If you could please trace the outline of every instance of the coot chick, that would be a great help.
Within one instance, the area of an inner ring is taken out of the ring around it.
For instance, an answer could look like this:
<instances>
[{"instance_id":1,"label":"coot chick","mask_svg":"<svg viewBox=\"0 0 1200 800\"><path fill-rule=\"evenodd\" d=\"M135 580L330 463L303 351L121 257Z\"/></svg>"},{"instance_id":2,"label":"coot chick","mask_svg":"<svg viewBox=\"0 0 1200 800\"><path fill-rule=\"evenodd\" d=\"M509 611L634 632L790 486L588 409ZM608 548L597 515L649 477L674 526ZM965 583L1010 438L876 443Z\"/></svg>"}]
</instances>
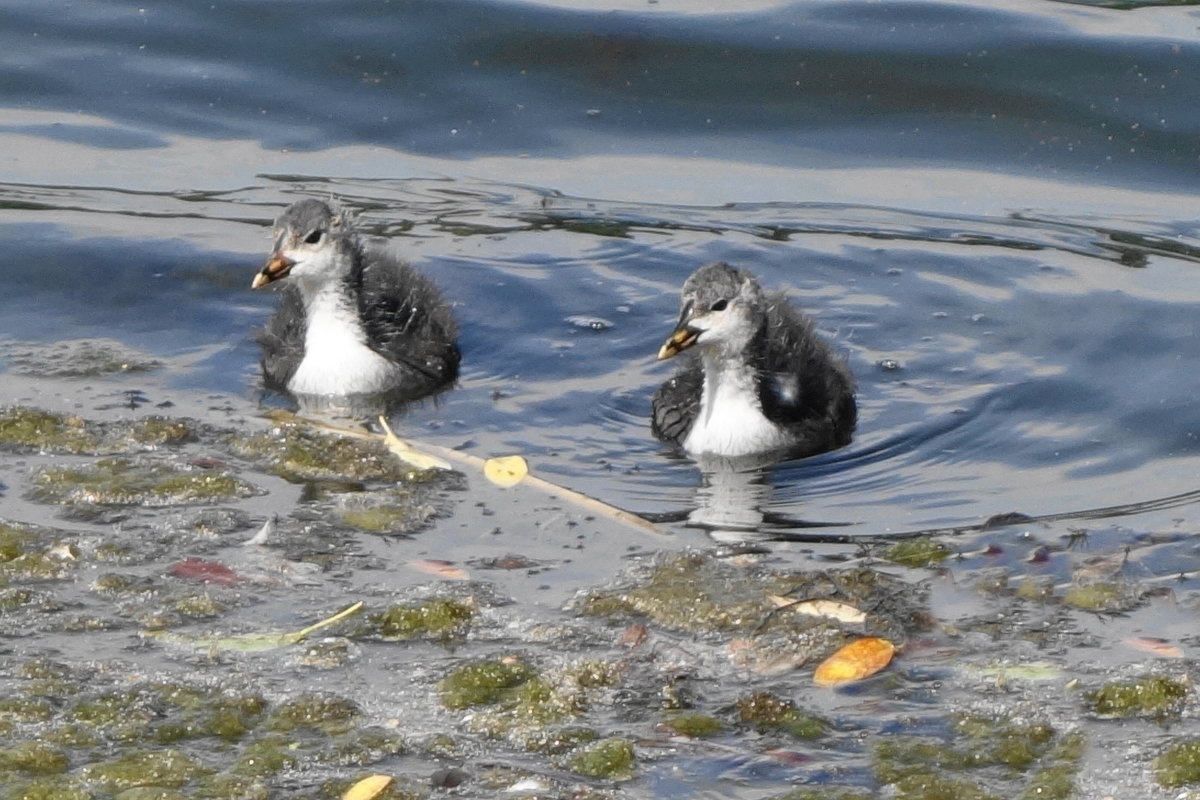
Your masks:
<instances>
[{"instance_id":1,"label":"coot chick","mask_svg":"<svg viewBox=\"0 0 1200 800\"><path fill-rule=\"evenodd\" d=\"M783 293L765 294L753 275L718 261L699 268L683 283L679 324L657 354L661 361L689 349L685 365L653 397L651 427L654 435L696 457L738 458L768 454L796 458L827 451L848 444L856 424L855 381L846 363L813 331L811 322L789 304Z\"/></svg>"},{"instance_id":2,"label":"coot chick","mask_svg":"<svg viewBox=\"0 0 1200 800\"><path fill-rule=\"evenodd\" d=\"M276 220L274 250L251 284L254 289L286 278L279 308L258 337L264 382L270 388L308 397L383 395L395 401L416 400L446 387L456 379L460 355L456 342L457 324L436 286L407 263L383 251L364 247L343 213L318 200L305 198L289 206Z\"/></svg>"}]
</instances>

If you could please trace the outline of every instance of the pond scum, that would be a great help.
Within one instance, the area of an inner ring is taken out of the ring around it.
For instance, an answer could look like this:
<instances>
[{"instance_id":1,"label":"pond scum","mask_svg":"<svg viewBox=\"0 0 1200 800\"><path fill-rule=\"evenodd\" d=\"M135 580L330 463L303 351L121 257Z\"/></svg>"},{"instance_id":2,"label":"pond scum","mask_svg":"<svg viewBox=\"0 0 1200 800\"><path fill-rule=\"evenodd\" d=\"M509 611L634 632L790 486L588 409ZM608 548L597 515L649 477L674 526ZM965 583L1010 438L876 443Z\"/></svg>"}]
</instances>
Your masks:
<instances>
[{"instance_id":1,"label":"pond scum","mask_svg":"<svg viewBox=\"0 0 1200 800\"><path fill-rule=\"evenodd\" d=\"M812 571L773 571L768 558L723 558L710 551L646 553L603 586L585 587L559 615L518 608L482 580L436 581L407 599L367 596L363 613L349 613L314 635L289 636L256 617L255 606L268 595L316 605L321 586L268 579L228 555L266 521L237 508L246 498L261 498L265 475L304 486L302 509L277 509L282 522L316 532L273 564L303 575L302 566L364 582L345 543L361 536L419 534L464 495L462 475L416 470L391 456L381 444L284 423L248 432L153 415L129 422L101 422L24 407L0 410L0 450L21 457L20 484L4 488L65 521L60 529L9 518L0 521L0 623L8 641L0 656L0 800L338 797L367 774L384 773L380 798L427 798L454 784L457 796L644 797L650 791L640 780L670 767L740 775L743 768L775 778L754 784L755 796L792 800L853 800L886 795L907 800L1074 797L1090 727L1118 717L1160 727L1196 711L1193 683L1181 669L1073 688L1052 666L1006 662L1003 682L978 671L957 682L994 687L981 706L967 691L932 693L883 724L872 712L823 717L805 699L835 691L812 686L812 668L837 648L864 635L884 638L900 648L894 663L850 691L882 704L932 691L933 685L905 652L930 641L993 636L994 626L948 630L931 616L923 579L953 554L952 545L930 538L879 551L880 560ZM1200 782L1200 741L1182 738L1147 754L1144 765L1165 788ZM979 582L981 595L1017 604L1063 603L1054 591L1034 599L993 580ZM799 612L792 605L818 599L863 612L852 619ZM393 684L362 697L353 690L380 661ZM960 673L939 665L933 677L947 688ZM1048 677L1058 686L1049 704L1038 693ZM1021 669L1047 672L1022 686ZM984 647L975 664L996 658ZM1022 704L999 701L1025 692Z\"/></svg>"}]
</instances>

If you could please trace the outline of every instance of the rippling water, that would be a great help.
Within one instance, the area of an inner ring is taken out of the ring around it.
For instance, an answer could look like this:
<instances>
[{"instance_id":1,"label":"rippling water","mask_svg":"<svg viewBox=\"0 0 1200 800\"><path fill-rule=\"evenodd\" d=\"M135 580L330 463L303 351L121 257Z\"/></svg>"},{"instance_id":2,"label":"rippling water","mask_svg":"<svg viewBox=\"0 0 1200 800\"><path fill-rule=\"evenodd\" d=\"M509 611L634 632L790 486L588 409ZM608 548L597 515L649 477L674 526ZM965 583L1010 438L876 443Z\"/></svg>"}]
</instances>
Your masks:
<instances>
[{"instance_id":1,"label":"rippling water","mask_svg":"<svg viewBox=\"0 0 1200 800\"><path fill-rule=\"evenodd\" d=\"M1052 513L1187 492L1196 477L1195 276L1200 145L1195 108L1198 44L1178 34L1196 26L1190 7L1112 9L1057 3L763 3L740 10L700 2L638 2L602 10L575 4L448 2L75 4L65 10L9 1L0 38L7 182L0 187L6 254L2 336L25 340L110 336L156 354L189 357L174 381L179 390L255 394L255 353L248 333L268 315L273 299L245 288L268 243L263 226L297 195L335 196L361 210L364 225L434 275L460 309L466 367L460 389L408 420L435 438L549 455L547 469L615 503L653 512L689 506L698 477L688 463L668 457L646 432L647 397L670 370L650 358L673 317L679 283L700 262L724 258L789 291L849 359L861 382L861 432L847 450L774 470L772 509L791 517L853 523L864 532L962 524L1005 510Z\"/></svg>"}]
</instances>

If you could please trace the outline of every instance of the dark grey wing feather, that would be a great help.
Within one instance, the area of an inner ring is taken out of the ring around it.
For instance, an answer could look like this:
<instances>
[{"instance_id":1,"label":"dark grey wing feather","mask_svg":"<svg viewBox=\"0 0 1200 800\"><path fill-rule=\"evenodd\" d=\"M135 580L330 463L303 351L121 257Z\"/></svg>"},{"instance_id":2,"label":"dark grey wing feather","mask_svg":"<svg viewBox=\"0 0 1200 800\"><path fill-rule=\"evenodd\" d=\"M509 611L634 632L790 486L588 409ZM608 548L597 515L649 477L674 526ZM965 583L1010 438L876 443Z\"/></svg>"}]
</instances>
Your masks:
<instances>
[{"instance_id":1,"label":"dark grey wing feather","mask_svg":"<svg viewBox=\"0 0 1200 800\"><path fill-rule=\"evenodd\" d=\"M855 381L844 359L833 352L829 345L814 332L810 321L788 304L784 296L780 294L770 297L765 325L757 344L757 366L760 372L760 399L765 417L790 430L797 443L793 455L814 455L849 443L856 424Z\"/></svg>"},{"instance_id":2,"label":"dark grey wing feather","mask_svg":"<svg viewBox=\"0 0 1200 800\"><path fill-rule=\"evenodd\" d=\"M652 400L651 431L658 439L681 447L699 413L704 380L703 369L699 358L690 353L684 356L686 363L672 378L662 384L655 394Z\"/></svg>"},{"instance_id":3,"label":"dark grey wing feather","mask_svg":"<svg viewBox=\"0 0 1200 800\"><path fill-rule=\"evenodd\" d=\"M287 391L287 385L303 359L306 330L306 314L300 291L293 285L287 284L282 287L279 307L263 329L257 332L255 337L261 348L261 365L265 386L276 391Z\"/></svg>"},{"instance_id":4,"label":"dark grey wing feather","mask_svg":"<svg viewBox=\"0 0 1200 800\"><path fill-rule=\"evenodd\" d=\"M457 326L450 309L433 283L406 263L380 252L370 252L357 261L364 266L351 279L359 282L359 312L371 347L399 367L404 374L401 383L403 394L414 398L434 392L452 383L457 378L460 353L457 344Z\"/></svg>"}]
</instances>

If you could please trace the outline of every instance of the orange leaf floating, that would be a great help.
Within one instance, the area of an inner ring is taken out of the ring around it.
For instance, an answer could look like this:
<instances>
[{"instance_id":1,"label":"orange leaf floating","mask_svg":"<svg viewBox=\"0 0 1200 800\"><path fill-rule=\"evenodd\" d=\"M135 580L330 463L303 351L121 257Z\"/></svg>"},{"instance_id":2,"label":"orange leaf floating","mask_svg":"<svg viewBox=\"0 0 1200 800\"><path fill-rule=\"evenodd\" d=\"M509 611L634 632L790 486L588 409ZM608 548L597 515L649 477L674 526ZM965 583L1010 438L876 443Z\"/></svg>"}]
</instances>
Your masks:
<instances>
[{"instance_id":1,"label":"orange leaf floating","mask_svg":"<svg viewBox=\"0 0 1200 800\"><path fill-rule=\"evenodd\" d=\"M484 473L488 480L495 484L504 488L508 488L517 485L528 473L528 467L524 458L518 455L486 459L484 466Z\"/></svg>"},{"instance_id":2,"label":"orange leaf floating","mask_svg":"<svg viewBox=\"0 0 1200 800\"><path fill-rule=\"evenodd\" d=\"M1171 644L1168 640L1156 637L1134 637L1125 641L1128 646L1156 656L1166 658L1183 658L1184 654L1181 648Z\"/></svg>"},{"instance_id":3,"label":"orange leaf floating","mask_svg":"<svg viewBox=\"0 0 1200 800\"><path fill-rule=\"evenodd\" d=\"M447 580L457 580L462 581L469 580L469 574L449 561L433 559L408 562L408 566L419 571Z\"/></svg>"},{"instance_id":4,"label":"orange leaf floating","mask_svg":"<svg viewBox=\"0 0 1200 800\"><path fill-rule=\"evenodd\" d=\"M371 800L378 796L392 784L394 779L388 775L376 774L363 779L357 782L342 795L342 800Z\"/></svg>"},{"instance_id":5,"label":"orange leaf floating","mask_svg":"<svg viewBox=\"0 0 1200 800\"><path fill-rule=\"evenodd\" d=\"M818 666L814 672L813 679L817 685L831 687L860 680L875 674L889 664L895 652L895 646L888 640L876 637L867 637L853 641L839 649Z\"/></svg>"}]
</instances>

